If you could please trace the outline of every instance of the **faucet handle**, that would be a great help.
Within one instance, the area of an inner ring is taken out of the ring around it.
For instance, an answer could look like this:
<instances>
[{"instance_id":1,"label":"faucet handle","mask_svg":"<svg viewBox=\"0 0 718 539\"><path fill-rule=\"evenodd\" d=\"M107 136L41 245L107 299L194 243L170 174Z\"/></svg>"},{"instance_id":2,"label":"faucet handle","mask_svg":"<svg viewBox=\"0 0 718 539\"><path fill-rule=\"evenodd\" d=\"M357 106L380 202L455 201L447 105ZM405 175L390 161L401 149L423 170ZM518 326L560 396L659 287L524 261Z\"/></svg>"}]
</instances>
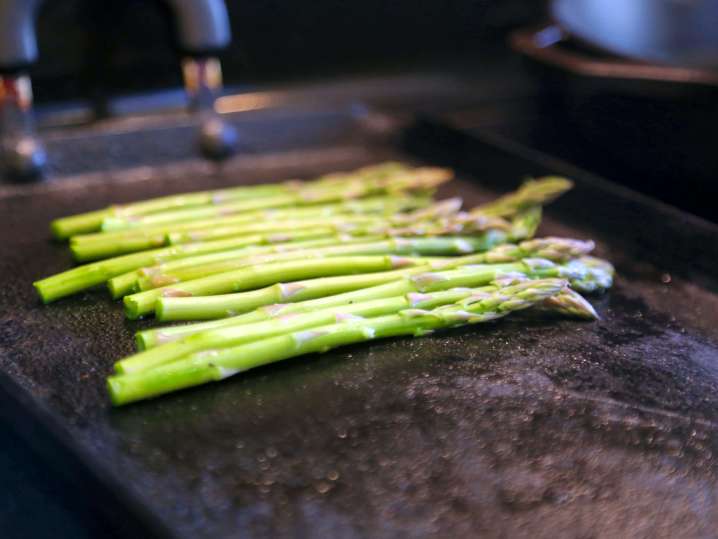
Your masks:
<instances>
[{"instance_id":1,"label":"faucet handle","mask_svg":"<svg viewBox=\"0 0 718 539\"><path fill-rule=\"evenodd\" d=\"M201 153L206 157L213 160L222 160L234 154L238 145L238 132L215 111L215 101L222 89L222 78L221 65L215 55L229 44L231 36L228 16L224 0L167 0L174 12L177 19L179 45L185 56L182 61L182 69L185 87L189 100L189 108L198 117L200 125L198 137L198 142Z\"/></svg>"}]
</instances>

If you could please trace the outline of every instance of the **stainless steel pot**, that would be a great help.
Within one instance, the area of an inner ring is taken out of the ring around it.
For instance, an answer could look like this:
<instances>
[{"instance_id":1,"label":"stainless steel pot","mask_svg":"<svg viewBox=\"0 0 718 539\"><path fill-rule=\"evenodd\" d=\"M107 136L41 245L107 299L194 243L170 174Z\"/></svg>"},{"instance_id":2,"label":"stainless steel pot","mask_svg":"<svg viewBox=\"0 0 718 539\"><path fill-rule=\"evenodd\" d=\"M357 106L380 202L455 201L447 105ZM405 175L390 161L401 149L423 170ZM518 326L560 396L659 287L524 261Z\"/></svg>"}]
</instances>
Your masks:
<instances>
[{"instance_id":1,"label":"stainless steel pot","mask_svg":"<svg viewBox=\"0 0 718 539\"><path fill-rule=\"evenodd\" d=\"M593 162L596 155L602 155L602 165L611 170L601 172L669 201L690 199L711 200L718 196L718 155L714 144L718 114L718 1L622 0L554 0L551 7L554 20L544 27L518 30L511 35L511 46L525 57L544 88L542 96L552 112L553 121L572 134L580 159Z\"/></svg>"},{"instance_id":2,"label":"stainless steel pot","mask_svg":"<svg viewBox=\"0 0 718 539\"><path fill-rule=\"evenodd\" d=\"M564 30L590 44L618 55L660 63L694 67L718 69L718 1L714 0L553 0L551 4L552 16Z\"/></svg>"}]
</instances>

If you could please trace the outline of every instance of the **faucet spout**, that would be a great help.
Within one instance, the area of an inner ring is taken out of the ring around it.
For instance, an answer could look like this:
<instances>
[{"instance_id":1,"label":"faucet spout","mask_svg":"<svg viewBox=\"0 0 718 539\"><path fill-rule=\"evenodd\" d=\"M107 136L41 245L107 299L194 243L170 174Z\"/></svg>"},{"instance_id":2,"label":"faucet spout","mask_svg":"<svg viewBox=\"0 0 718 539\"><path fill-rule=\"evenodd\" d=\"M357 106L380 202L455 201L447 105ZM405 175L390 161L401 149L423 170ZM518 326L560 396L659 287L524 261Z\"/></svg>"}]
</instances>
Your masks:
<instances>
[{"instance_id":1,"label":"faucet spout","mask_svg":"<svg viewBox=\"0 0 718 539\"><path fill-rule=\"evenodd\" d=\"M213 160L222 160L234 154L238 145L238 136L236 130L220 117L214 107L216 98L222 90L222 75L220 63L216 55L229 44L231 37L228 17L224 0L166 0L175 14L180 49L184 54L182 69L185 87L189 100L189 108L198 118L200 124L198 138L198 142L201 153L206 157Z\"/></svg>"},{"instance_id":2,"label":"faucet spout","mask_svg":"<svg viewBox=\"0 0 718 539\"><path fill-rule=\"evenodd\" d=\"M208 56L215 55L229 45L231 39L231 35L228 16L224 0L165 0L175 15L179 45L184 53L194 56Z\"/></svg>"},{"instance_id":3,"label":"faucet spout","mask_svg":"<svg viewBox=\"0 0 718 539\"><path fill-rule=\"evenodd\" d=\"M37 9L43 0L0 0L0 69L4 71L12 71L20 69L25 69L37 60L37 45L34 26Z\"/></svg>"}]
</instances>

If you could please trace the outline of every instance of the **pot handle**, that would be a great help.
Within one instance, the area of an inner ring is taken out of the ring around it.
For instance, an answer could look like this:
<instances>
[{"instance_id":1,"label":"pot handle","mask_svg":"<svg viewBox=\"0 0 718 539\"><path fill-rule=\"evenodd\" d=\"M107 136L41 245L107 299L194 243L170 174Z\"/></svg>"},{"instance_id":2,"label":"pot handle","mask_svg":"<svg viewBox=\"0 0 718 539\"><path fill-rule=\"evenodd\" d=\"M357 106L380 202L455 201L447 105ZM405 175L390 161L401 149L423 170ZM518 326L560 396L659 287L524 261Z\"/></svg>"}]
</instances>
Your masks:
<instances>
[{"instance_id":1,"label":"pot handle","mask_svg":"<svg viewBox=\"0 0 718 539\"><path fill-rule=\"evenodd\" d=\"M594 58L588 55L560 46L568 37L562 29L555 25L550 25L535 29L521 29L513 32L509 38L510 45L514 51L540 62L583 76L601 78L639 80L685 83L718 86L718 74L707 70L693 68L669 66L619 59L614 60Z\"/></svg>"}]
</instances>

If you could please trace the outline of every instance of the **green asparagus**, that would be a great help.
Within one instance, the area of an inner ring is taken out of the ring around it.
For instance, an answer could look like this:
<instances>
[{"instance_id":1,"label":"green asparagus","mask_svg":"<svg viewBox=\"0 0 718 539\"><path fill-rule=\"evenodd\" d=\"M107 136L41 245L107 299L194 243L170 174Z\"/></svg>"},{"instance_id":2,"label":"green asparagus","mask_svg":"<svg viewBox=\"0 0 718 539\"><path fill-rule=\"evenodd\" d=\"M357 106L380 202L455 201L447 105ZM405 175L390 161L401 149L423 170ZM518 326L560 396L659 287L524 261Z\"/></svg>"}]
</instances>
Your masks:
<instances>
[{"instance_id":1,"label":"green asparagus","mask_svg":"<svg viewBox=\"0 0 718 539\"><path fill-rule=\"evenodd\" d=\"M502 317L514 311L527 308L558 293L567 285L562 279L545 279L520 283L500 288L492 293L480 293L457 303L436 308L432 310L407 309L395 314L370 318L352 317L345 321L259 340L219 350L205 350L161 366L134 374L109 376L107 383L108 391L114 405L121 405L213 381L217 381L247 370L278 361L315 352L323 352L342 346L364 341L408 335L420 336L435 330L488 321Z\"/></svg>"},{"instance_id":2,"label":"green asparagus","mask_svg":"<svg viewBox=\"0 0 718 539\"><path fill-rule=\"evenodd\" d=\"M172 285L162 287L126 296L123 301L127 318L136 319L154 312L157 299L161 297L186 297L198 295L211 295L259 288L284 279L291 281L316 277L368 273L420 264L422 260L393 256L357 256L353 257L341 257L311 260L293 260L244 268Z\"/></svg>"},{"instance_id":3,"label":"green asparagus","mask_svg":"<svg viewBox=\"0 0 718 539\"><path fill-rule=\"evenodd\" d=\"M77 234L99 230L105 218L116 216L122 217L147 215L184 207L199 206L233 199L252 198L259 196L269 196L295 191L303 186L312 185L312 182L303 182L295 180L290 180L282 183L251 186L242 186L211 191L205 191L167 196L119 206L114 206L104 209L54 220L51 224L51 230L57 239L66 239ZM335 174L314 180L314 185L335 184L345 181L361 180L374 177L385 178L389 175L407 170L406 165L390 162L359 169L352 172Z\"/></svg>"},{"instance_id":4,"label":"green asparagus","mask_svg":"<svg viewBox=\"0 0 718 539\"><path fill-rule=\"evenodd\" d=\"M474 264L496 264L517 262L526 258L544 258L557 262L563 262L588 254L594 247L593 242L562 238L550 237L524 241L517 245L510 244L500 245L486 252L460 257L425 267L412 268L391 272L337 277L325 279L315 279L293 283L279 283L266 288L250 292L200 297L164 297L157 300L156 315L160 320L191 320L221 318L238 314L266 305L290 301L297 302L369 287L441 267L448 269ZM580 270L586 272L587 267Z\"/></svg>"},{"instance_id":5,"label":"green asparagus","mask_svg":"<svg viewBox=\"0 0 718 539\"><path fill-rule=\"evenodd\" d=\"M35 282L34 285L43 302L47 303L106 282L110 278L141 267L153 265L165 261L175 260L203 254L217 252L249 246L270 244L279 239L284 242L330 236L335 235L334 230L301 231L291 234L284 234L279 238L273 234L240 237L208 242L167 247L125 255L80 266Z\"/></svg>"},{"instance_id":6,"label":"green asparagus","mask_svg":"<svg viewBox=\"0 0 718 539\"><path fill-rule=\"evenodd\" d=\"M279 332L288 324L291 328L295 322L308 327L312 325L321 325L327 316L332 316L338 312L364 316L378 316L392 311L376 311L381 308L390 309L397 305L404 309L409 307L401 303L408 294L414 294L413 299L439 301L443 298L456 298L447 292L460 293L464 287L476 288L497 279L525 279L529 277L580 277L584 272L576 265L560 266L543 259L527 259L523 262L514 264L478 265L448 271L424 273L407 277L382 285L305 302L285 305L274 305L258 313L260 319L253 324L235 324L195 334L179 342L211 343L214 347L231 346L237 338L246 339L256 329L266 332ZM116 364L116 371L124 373L135 372L149 368L177 357L170 355L186 348L166 345L142 352ZM291 318L285 323L275 322L278 316ZM572 305L577 312L580 306L574 302Z\"/></svg>"}]
</instances>

